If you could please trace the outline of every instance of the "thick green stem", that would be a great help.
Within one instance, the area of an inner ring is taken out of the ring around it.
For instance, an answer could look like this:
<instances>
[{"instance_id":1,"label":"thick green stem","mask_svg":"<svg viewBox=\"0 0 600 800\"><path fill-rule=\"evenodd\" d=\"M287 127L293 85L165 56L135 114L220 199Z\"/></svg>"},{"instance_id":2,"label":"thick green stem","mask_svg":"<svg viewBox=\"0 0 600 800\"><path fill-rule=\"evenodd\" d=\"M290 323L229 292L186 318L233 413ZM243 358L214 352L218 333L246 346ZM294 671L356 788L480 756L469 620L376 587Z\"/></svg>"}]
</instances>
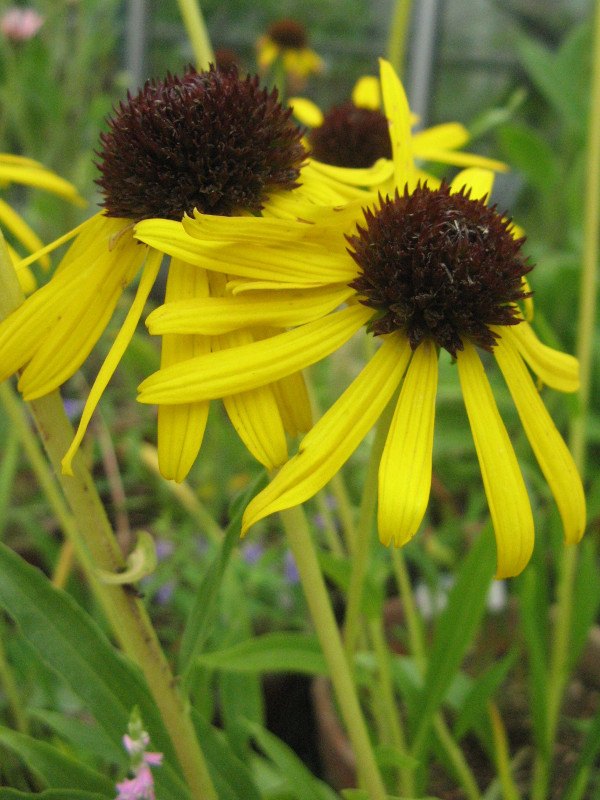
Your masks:
<instances>
[{"instance_id":1,"label":"thick green stem","mask_svg":"<svg viewBox=\"0 0 600 800\"><path fill-rule=\"evenodd\" d=\"M347 655L350 660L353 656L360 623L360 609L363 590L367 569L371 542L372 524L377 498L379 466L395 404L395 397L380 417L377 426L369 458L355 538L355 545L351 561L352 568L344 623L344 641Z\"/></svg>"},{"instance_id":2,"label":"thick green stem","mask_svg":"<svg viewBox=\"0 0 600 800\"><path fill-rule=\"evenodd\" d=\"M580 364L579 411L571 423L570 444L576 466L583 478L586 466L586 450L592 373L594 324L596 307L596 290L598 275L598 243L600 218L600 2L595 3L593 66L588 134L585 197L583 264L581 277L578 322L577 356ZM549 786L554 745L565 687L568 679L567 669L573 609L573 595L577 569L577 550L568 546L563 552L557 592L557 614L552 640L548 686L546 736L542 752L538 753L534 767L534 782L531 800L544 800Z\"/></svg>"},{"instance_id":3,"label":"thick green stem","mask_svg":"<svg viewBox=\"0 0 600 800\"><path fill-rule=\"evenodd\" d=\"M215 58L206 26L197 0L178 0L180 10L194 54L196 65L199 70L207 70L210 63L214 64Z\"/></svg>"},{"instance_id":4,"label":"thick green stem","mask_svg":"<svg viewBox=\"0 0 600 800\"><path fill-rule=\"evenodd\" d=\"M329 670L329 674L344 723L356 758L358 775L371 800L385 800L385 788L377 766L369 736L354 684L349 664L346 658L339 631L327 592L303 509L296 507L280 513L298 570L310 612Z\"/></svg>"},{"instance_id":5,"label":"thick green stem","mask_svg":"<svg viewBox=\"0 0 600 800\"><path fill-rule=\"evenodd\" d=\"M170 735L184 774L195 800L218 800L213 785L189 715L185 710L171 671L145 609L135 593L125 586L103 584L94 579L92 585L122 648L142 670ZM114 573L124 566L123 557L91 477L79 454L73 461L73 476L62 475L61 461L75 434L66 416L59 393L53 393L30 402L29 406L47 454L60 483L76 523L72 531L80 553L87 551L94 568ZM3 237L0 232L0 316L6 316L24 301Z\"/></svg>"}]
</instances>

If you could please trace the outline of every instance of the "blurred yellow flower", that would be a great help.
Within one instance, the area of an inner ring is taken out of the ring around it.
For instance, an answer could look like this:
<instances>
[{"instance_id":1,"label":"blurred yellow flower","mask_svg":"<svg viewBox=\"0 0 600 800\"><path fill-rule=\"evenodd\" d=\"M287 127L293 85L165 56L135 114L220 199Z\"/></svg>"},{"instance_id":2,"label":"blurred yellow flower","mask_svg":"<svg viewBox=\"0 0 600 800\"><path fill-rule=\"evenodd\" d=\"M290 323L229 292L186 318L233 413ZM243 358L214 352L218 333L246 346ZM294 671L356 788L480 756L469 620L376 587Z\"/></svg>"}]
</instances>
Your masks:
<instances>
[{"instance_id":1,"label":"blurred yellow flower","mask_svg":"<svg viewBox=\"0 0 600 800\"><path fill-rule=\"evenodd\" d=\"M260 72L268 72L276 63L280 59L285 73L294 91L299 91L303 86L307 77L312 74L321 72L324 66L323 61L314 51L307 46L307 36L305 26L293 19L283 19L275 22L270 25L265 35L261 36L257 42L257 62Z\"/></svg>"}]
</instances>

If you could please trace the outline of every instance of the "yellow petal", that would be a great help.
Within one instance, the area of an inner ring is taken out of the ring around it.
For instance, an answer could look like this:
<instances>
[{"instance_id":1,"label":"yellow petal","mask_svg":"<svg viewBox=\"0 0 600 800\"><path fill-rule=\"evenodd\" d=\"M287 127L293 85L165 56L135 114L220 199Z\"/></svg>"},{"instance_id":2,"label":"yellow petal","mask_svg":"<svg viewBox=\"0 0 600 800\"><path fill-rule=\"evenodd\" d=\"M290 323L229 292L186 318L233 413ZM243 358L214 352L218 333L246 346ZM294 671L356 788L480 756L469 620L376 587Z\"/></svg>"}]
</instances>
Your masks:
<instances>
[{"instance_id":1,"label":"yellow petal","mask_svg":"<svg viewBox=\"0 0 600 800\"><path fill-rule=\"evenodd\" d=\"M356 83L352 93L352 101L355 106L373 110L377 110L381 108L381 91L380 82L378 78L374 76L362 76Z\"/></svg>"},{"instance_id":2,"label":"yellow petal","mask_svg":"<svg viewBox=\"0 0 600 800\"><path fill-rule=\"evenodd\" d=\"M425 161L434 162L462 167L466 167L490 170L501 172L505 172L509 169L503 162L476 154L462 152L458 152L441 148L431 148L420 150L415 146L415 157Z\"/></svg>"},{"instance_id":3,"label":"yellow petal","mask_svg":"<svg viewBox=\"0 0 600 800\"><path fill-rule=\"evenodd\" d=\"M135 297L124 321L94 382L82 413L81 419L75 436L67 452L61 462L63 474L72 475L71 463L84 435L90 420L103 392L111 378L123 355L134 333L142 313L145 303L155 281L162 261L162 253L155 251L151 251L148 256Z\"/></svg>"},{"instance_id":4,"label":"yellow petal","mask_svg":"<svg viewBox=\"0 0 600 800\"><path fill-rule=\"evenodd\" d=\"M39 251L43 247L43 243L37 235L11 207L4 201L0 198L0 224L8 230L10 230L29 252ZM47 269L50 264L48 256L41 256L39 260L42 266Z\"/></svg>"},{"instance_id":5,"label":"yellow petal","mask_svg":"<svg viewBox=\"0 0 600 800\"><path fill-rule=\"evenodd\" d=\"M541 399L528 371L514 345L506 340L500 340L494 350L494 354L503 374L514 401L522 423L538 462L554 496L562 519L566 543L579 542L585 530L586 518L586 503L581 480L569 450L555 426Z\"/></svg>"},{"instance_id":6,"label":"yellow petal","mask_svg":"<svg viewBox=\"0 0 600 800\"><path fill-rule=\"evenodd\" d=\"M301 442L299 453L284 466L269 485L251 501L245 512L242 524L243 534L259 520L274 512L300 504L318 492L343 465L374 424L396 390L410 357L410 347L407 341L397 336L389 336L359 375Z\"/></svg>"},{"instance_id":7,"label":"yellow petal","mask_svg":"<svg viewBox=\"0 0 600 800\"><path fill-rule=\"evenodd\" d=\"M465 339L464 350L457 353L457 364L462 391L480 466L497 543L497 579L513 576L521 572L530 559L534 542L534 526L529 499L513 448L496 406L490 386L475 348Z\"/></svg>"},{"instance_id":8,"label":"yellow petal","mask_svg":"<svg viewBox=\"0 0 600 800\"><path fill-rule=\"evenodd\" d=\"M366 168L356 168L340 167L326 164L313 160L311 162L312 167L317 171L341 183L357 186L377 186L389 180L394 175L394 166L393 162L384 158L377 160L373 166Z\"/></svg>"},{"instance_id":9,"label":"yellow petal","mask_svg":"<svg viewBox=\"0 0 600 800\"><path fill-rule=\"evenodd\" d=\"M90 250L88 259L82 258L81 271L77 276L78 260L69 265L68 270L57 272L48 285L74 275L71 293L60 312L60 317L43 339L39 336L39 346L24 371L19 382L19 388L27 400L42 396L55 389L75 372L87 357L108 323L124 288L138 271L146 254L146 249L138 246L133 239L124 240L110 253L102 242Z\"/></svg>"},{"instance_id":10,"label":"yellow petal","mask_svg":"<svg viewBox=\"0 0 600 800\"><path fill-rule=\"evenodd\" d=\"M387 546L393 539L396 547L400 547L412 538L420 526L429 501L431 482L433 437L438 369L438 355L433 342L425 341L415 350L405 377L380 463L379 480L378 530L381 542Z\"/></svg>"},{"instance_id":11,"label":"yellow petal","mask_svg":"<svg viewBox=\"0 0 600 800\"><path fill-rule=\"evenodd\" d=\"M514 326L505 326L491 329L495 332L499 333L501 337L515 345L521 355L541 381L545 384L560 391L570 393L578 390L580 384L579 375L579 363L577 359L570 355L553 349L541 343L527 322L524 321Z\"/></svg>"},{"instance_id":12,"label":"yellow petal","mask_svg":"<svg viewBox=\"0 0 600 800\"><path fill-rule=\"evenodd\" d=\"M470 138L468 131L463 125L455 122L451 122L437 125L413 134L413 145L415 154L419 157L423 157L421 154L431 149L447 149L451 150L461 148Z\"/></svg>"},{"instance_id":13,"label":"yellow petal","mask_svg":"<svg viewBox=\"0 0 600 800\"><path fill-rule=\"evenodd\" d=\"M296 437L300 433L306 433L313 425L310 401L302 373L296 372L272 384L277 403L286 432L292 437Z\"/></svg>"},{"instance_id":14,"label":"yellow petal","mask_svg":"<svg viewBox=\"0 0 600 800\"><path fill-rule=\"evenodd\" d=\"M174 405L160 405L158 409L157 436L158 465L162 477L180 482L184 480L196 459L203 440L209 409L209 401ZM208 296L209 290L207 274L204 270L174 259L170 264L165 298L168 302L186 298ZM161 367L166 367L210 351L210 338L203 336L169 334L162 337L161 358Z\"/></svg>"},{"instance_id":15,"label":"yellow petal","mask_svg":"<svg viewBox=\"0 0 600 800\"><path fill-rule=\"evenodd\" d=\"M487 197L489 199L493 186L494 174L490 170L486 170L476 167L472 167L463 170L455 176L451 183L451 191L456 193L460 192L463 187L470 191L469 197L473 200L482 200Z\"/></svg>"},{"instance_id":16,"label":"yellow petal","mask_svg":"<svg viewBox=\"0 0 600 800\"><path fill-rule=\"evenodd\" d=\"M302 123L310 128L315 128L320 127L323 123L323 114L318 106L308 99L300 97L293 97L288 99L288 105L292 110L294 117Z\"/></svg>"},{"instance_id":17,"label":"yellow petal","mask_svg":"<svg viewBox=\"0 0 600 800\"><path fill-rule=\"evenodd\" d=\"M265 385L297 371L325 357L345 343L372 315L373 311L362 306L353 306L264 341L258 341L218 353L211 353L159 371L142 382L139 388L140 392L139 401L146 403L177 403L217 398Z\"/></svg>"},{"instance_id":18,"label":"yellow petal","mask_svg":"<svg viewBox=\"0 0 600 800\"><path fill-rule=\"evenodd\" d=\"M401 190L407 182L411 185L414 169L411 131L410 112L404 89L399 79L390 63L380 58L381 84L385 114L389 122L390 136L392 147L396 185Z\"/></svg>"},{"instance_id":19,"label":"yellow petal","mask_svg":"<svg viewBox=\"0 0 600 800\"><path fill-rule=\"evenodd\" d=\"M27 164L9 164L3 163L0 168L0 178L5 181L18 183L43 189L83 207L87 204L79 195L72 184L38 164L31 166Z\"/></svg>"},{"instance_id":20,"label":"yellow petal","mask_svg":"<svg viewBox=\"0 0 600 800\"><path fill-rule=\"evenodd\" d=\"M274 393L270 385L261 385L246 391L238 391L222 399L229 417L235 429L247 448L257 460L271 471L286 461L288 455L284 429ZM255 343L251 331L241 330L213 338L213 349L219 353L229 352L233 349L240 349L245 345Z\"/></svg>"},{"instance_id":21,"label":"yellow petal","mask_svg":"<svg viewBox=\"0 0 600 800\"><path fill-rule=\"evenodd\" d=\"M323 317L338 307L356 292L346 285L321 287L311 291L280 291L275 296L270 291L258 291L248 295L188 299L167 303L150 314L146 323L151 334L180 333L215 335L244 327L265 324L281 327L294 327Z\"/></svg>"}]
</instances>

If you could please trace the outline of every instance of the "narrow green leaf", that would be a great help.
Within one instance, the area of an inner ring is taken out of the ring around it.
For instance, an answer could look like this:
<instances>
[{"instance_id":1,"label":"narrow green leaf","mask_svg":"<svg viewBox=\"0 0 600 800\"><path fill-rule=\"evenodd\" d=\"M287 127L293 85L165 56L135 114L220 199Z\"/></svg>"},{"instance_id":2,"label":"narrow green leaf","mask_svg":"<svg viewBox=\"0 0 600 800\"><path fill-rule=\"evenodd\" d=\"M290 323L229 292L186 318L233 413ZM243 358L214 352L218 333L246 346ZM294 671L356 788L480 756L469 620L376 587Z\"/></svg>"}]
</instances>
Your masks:
<instances>
[{"instance_id":1,"label":"narrow green leaf","mask_svg":"<svg viewBox=\"0 0 600 800\"><path fill-rule=\"evenodd\" d=\"M284 633L276 632L252 638L223 650L200 654L196 660L199 665L233 672L250 673L273 672L293 672L314 675L327 673L327 666L317 638L312 635L288 632Z\"/></svg>"},{"instance_id":2,"label":"narrow green leaf","mask_svg":"<svg viewBox=\"0 0 600 800\"><path fill-rule=\"evenodd\" d=\"M116 744L106 733L103 729L86 721L54 711L43 709L34 708L27 711L29 718L41 723L53 731L66 741L77 748L82 748L109 763L115 764L125 768L128 763L128 757L123 747Z\"/></svg>"},{"instance_id":3,"label":"narrow green leaf","mask_svg":"<svg viewBox=\"0 0 600 800\"><path fill-rule=\"evenodd\" d=\"M531 183L536 188L547 190L548 186L556 186L559 179L559 162L555 152L547 140L537 131L522 124L513 123L505 126L497 133L506 154L510 156L510 167L520 171Z\"/></svg>"},{"instance_id":4,"label":"narrow green leaf","mask_svg":"<svg viewBox=\"0 0 600 800\"><path fill-rule=\"evenodd\" d=\"M44 741L39 741L28 736L4 727L0 727L0 742L18 756L37 777L50 788L62 789L66 788L83 789L113 798L115 791L114 783L102 774L83 764Z\"/></svg>"},{"instance_id":5,"label":"narrow green leaf","mask_svg":"<svg viewBox=\"0 0 600 800\"><path fill-rule=\"evenodd\" d=\"M286 789L290 796L299 800L338 800L337 796L333 790L314 776L293 751L273 734L255 723L245 722L259 748L274 762L286 780Z\"/></svg>"},{"instance_id":6,"label":"narrow green leaf","mask_svg":"<svg viewBox=\"0 0 600 800\"><path fill-rule=\"evenodd\" d=\"M192 719L208 763L209 769L217 790L220 800L226 800L230 798L234 800L261 800L262 796L255 784L253 776L249 769L234 753L224 734L215 728L192 709Z\"/></svg>"},{"instance_id":7,"label":"narrow green leaf","mask_svg":"<svg viewBox=\"0 0 600 800\"><path fill-rule=\"evenodd\" d=\"M600 605L600 579L597 568L595 543L590 536L579 545L579 561L577 569L577 579L574 590L573 606L576 611L573 615L571 627L571 639L569 651L569 663L567 668L569 672L574 668L588 639L592 625L595 623Z\"/></svg>"},{"instance_id":8,"label":"narrow green leaf","mask_svg":"<svg viewBox=\"0 0 600 800\"><path fill-rule=\"evenodd\" d=\"M192 608L188 616L181 643L179 664L181 673L185 681L196 657L201 651L212 628L218 609L218 597L222 579L234 547L239 540L243 513L248 502L266 483L266 473L264 469L242 496L231 508L231 520L226 530L221 549L216 555L207 569L198 589Z\"/></svg>"},{"instance_id":9,"label":"narrow green leaf","mask_svg":"<svg viewBox=\"0 0 600 800\"><path fill-rule=\"evenodd\" d=\"M41 571L28 564L0 542L0 604L14 620L24 638L44 663L63 679L86 706L99 725L118 748L126 730L132 708L138 705L153 748L164 753L165 761L155 777L165 799L179 800L188 796L187 789L177 774L179 765L163 721L139 669L113 648L99 627L77 604L69 594L54 587Z\"/></svg>"},{"instance_id":10,"label":"narrow green leaf","mask_svg":"<svg viewBox=\"0 0 600 800\"><path fill-rule=\"evenodd\" d=\"M591 777L587 774L590 768L596 764L597 757L600 752L600 712L597 712L581 749L568 785L566 790L562 796L562 800L579 800L583 795L583 791L587 782L586 778Z\"/></svg>"},{"instance_id":11,"label":"narrow green leaf","mask_svg":"<svg viewBox=\"0 0 600 800\"><path fill-rule=\"evenodd\" d=\"M546 741L546 713L548 652L546 646L548 631L548 606L544 597L540 597L540 583L535 566L531 564L524 576L520 596L521 609L520 623L524 638L527 653L530 702L534 734L539 746Z\"/></svg>"},{"instance_id":12,"label":"narrow green leaf","mask_svg":"<svg viewBox=\"0 0 600 800\"><path fill-rule=\"evenodd\" d=\"M493 664L474 680L472 687L464 699L459 715L455 723L453 731L454 738L459 741L480 717L487 714L487 703L494 695L512 668L519 654L518 650L514 649L498 662Z\"/></svg>"},{"instance_id":13,"label":"narrow green leaf","mask_svg":"<svg viewBox=\"0 0 600 800\"><path fill-rule=\"evenodd\" d=\"M447 605L440 615L435 629L425 681L415 716L417 729L411 754L419 758L427 740L427 734L432 720L464 658L467 649L472 641L484 611L487 592L495 570L495 541L487 525L462 563L456 582L449 595Z\"/></svg>"}]
</instances>

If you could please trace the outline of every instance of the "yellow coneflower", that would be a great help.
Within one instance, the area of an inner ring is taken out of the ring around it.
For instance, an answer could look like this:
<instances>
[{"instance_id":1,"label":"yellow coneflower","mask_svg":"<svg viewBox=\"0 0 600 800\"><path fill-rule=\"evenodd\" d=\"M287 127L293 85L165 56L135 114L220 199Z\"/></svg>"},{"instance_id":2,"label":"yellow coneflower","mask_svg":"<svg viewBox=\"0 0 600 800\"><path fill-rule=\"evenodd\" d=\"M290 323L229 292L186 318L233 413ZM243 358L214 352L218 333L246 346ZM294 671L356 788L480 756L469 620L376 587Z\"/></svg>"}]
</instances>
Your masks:
<instances>
[{"instance_id":1,"label":"yellow coneflower","mask_svg":"<svg viewBox=\"0 0 600 800\"><path fill-rule=\"evenodd\" d=\"M284 71L296 89L300 89L309 75L323 71L323 61L317 53L308 47L306 27L295 19L282 19L274 22L269 26L265 35L260 37L257 42L257 63L260 71L268 71L278 59L281 59Z\"/></svg>"},{"instance_id":2,"label":"yellow coneflower","mask_svg":"<svg viewBox=\"0 0 600 800\"><path fill-rule=\"evenodd\" d=\"M245 215L275 215L292 218L313 202L342 202L349 194L312 170L301 142L301 132L290 120L291 112L278 102L277 92L259 88L258 78L241 78L235 67L225 72L213 69L200 73L190 68L182 78L168 75L167 80L148 82L136 96L129 95L109 121L109 131L100 138L99 167L104 210L58 241L76 238L49 283L33 295L0 326L0 380L22 369L18 385L26 400L45 395L64 383L81 365L103 332L125 288L143 271L134 300L90 392L76 437L62 465L66 473L95 407L130 340L168 248L142 243L133 235L134 224L145 219L170 232L180 229L182 216L193 213L224 220L239 252L246 253L249 246L244 237ZM235 427L250 451L263 463L271 468L287 459L286 430L293 435L311 426L309 403L301 375L291 375L268 386L234 394L224 402ZM160 408L158 427L160 469L166 477L183 480L196 456L203 436L209 405L203 401ZM216 337L179 334L164 337L161 364L165 368L196 355L260 339L272 332L251 327ZM223 293L222 276L212 271L210 260L200 269L186 260L184 253L175 253L168 271L167 300L218 296ZM262 251L251 243L258 261Z\"/></svg>"},{"instance_id":3,"label":"yellow coneflower","mask_svg":"<svg viewBox=\"0 0 600 800\"><path fill-rule=\"evenodd\" d=\"M243 261L244 274L263 285L278 271L279 291L261 292L261 311L251 306L254 291L219 303L219 325L233 329L250 321L262 325L273 319L292 330L222 353L212 353L160 371L142 383L139 400L149 403L183 403L228 395L277 380L330 354L362 327L382 344L352 384L302 440L299 451L245 510L243 530L267 515L306 501L328 482L356 448L400 387L400 391L380 465L378 525L381 542L401 546L415 534L425 514L430 493L435 405L440 354L445 350L456 363L497 540L497 577L518 574L529 560L535 536L529 499L510 440L498 411L477 348L493 353L507 383L527 435L560 511L567 543L580 540L585 526L585 502L581 481L568 450L546 410L526 365L547 385L570 393L578 388L578 361L541 344L517 307L529 294L524 277L532 268L521 252L524 238L516 238L510 221L484 203L492 188L493 173L476 168L464 170L451 183L432 188L420 182L411 151L410 116L404 92L390 65L382 62L384 108L390 127L397 192L360 211L356 204L292 224L273 220L247 220L247 226L261 242L272 241L263 269ZM329 268L320 289L351 288L346 307L299 325L286 285L306 285L307 302L317 278L311 266L311 249L326 240ZM197 253L206 248L204 237L214 238L213 250L227 247L221 220L185 220L186 235L180 239L191 253L195 237ZM178 312L166 305L148 319L152 333L178 332L182 323ZM279 254L282 237L295 237L297 261L289 265ZM355 213L350 225L347 213Z\"/></svg>"}]
</instances>

